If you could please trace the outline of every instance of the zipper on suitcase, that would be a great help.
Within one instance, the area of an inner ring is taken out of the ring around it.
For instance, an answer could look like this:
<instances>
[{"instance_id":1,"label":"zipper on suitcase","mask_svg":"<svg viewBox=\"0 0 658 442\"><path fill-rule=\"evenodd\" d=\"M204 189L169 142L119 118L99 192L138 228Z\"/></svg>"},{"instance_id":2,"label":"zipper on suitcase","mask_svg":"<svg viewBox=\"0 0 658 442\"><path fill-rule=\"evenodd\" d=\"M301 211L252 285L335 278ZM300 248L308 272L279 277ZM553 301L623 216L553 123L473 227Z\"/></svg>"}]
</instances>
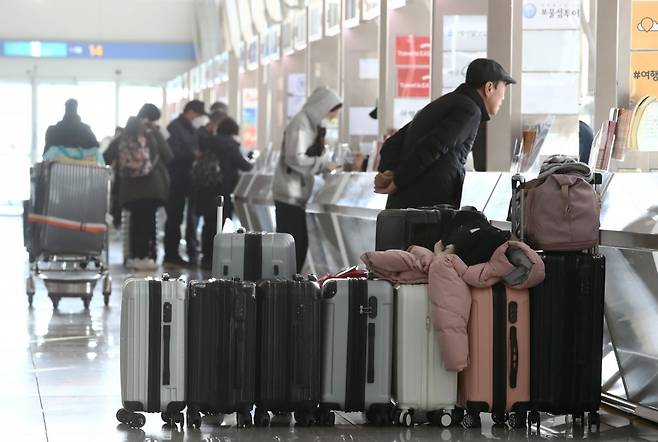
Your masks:
<instances>
[{"instance_id":1,"label":"zipper on suitcase","mask_svg":"<svg viewBox=\"0 0 658 442\"><path fill-rule=\"evenodd\" d=\"M244 281L257 281L262 279L262 273L263 269L262 262L262 247L263 235L258 233L246 233L244 236L244 258L243 265Z\"/></svg>"},{"instance_id":2,"label":"zipper on suitcase","mask_svg":"<svg viewBox=\"0 0 658 442\"><path fill-rule=\"evenodd\" d=\"M162 324L161 320L162 304L162 283L159 281L152 280L148 282L149 286L149 333L148 370L147 403L147 412L153 412L160 411L161 406L160 401L161 381L161 353L162 339L161 334Z\"/></svg>"},{"instance_id":3,"label":"zipper on suitcase","mask_svg":"<svg viewBox=\"0 0 658 442\"><path fill-rule=\"evenodd\" d=\"M493 394L491 412L504 412L507 405L507 388L508 384L507 379L507 325L508 321L507 314L507 295L505 286L501 284L497 284L492 287L493 301L493 359L492 363L493 373Z\"/></svg>"}]
</instances>

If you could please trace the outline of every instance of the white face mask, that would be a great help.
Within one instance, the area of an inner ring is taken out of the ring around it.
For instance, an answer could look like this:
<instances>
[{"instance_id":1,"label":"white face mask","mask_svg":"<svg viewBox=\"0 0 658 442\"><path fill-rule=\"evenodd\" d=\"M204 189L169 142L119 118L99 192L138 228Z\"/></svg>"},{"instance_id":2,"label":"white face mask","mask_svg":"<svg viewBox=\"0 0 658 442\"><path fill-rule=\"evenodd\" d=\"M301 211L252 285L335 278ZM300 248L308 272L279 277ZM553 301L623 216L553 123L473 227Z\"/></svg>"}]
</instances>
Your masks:
<instances>
[{"instance_id":1,"label":"white face mask","mask_svg":"<svg viewBox=\"0 0 658 442\"><path fill-rule=\"evenodd\" d=\"M203 115L198 117L197 117L192 120L192 124L194 128L198 129L204 126L209 123L209 119L207 116Z\"/></svg>"}]
</instances>

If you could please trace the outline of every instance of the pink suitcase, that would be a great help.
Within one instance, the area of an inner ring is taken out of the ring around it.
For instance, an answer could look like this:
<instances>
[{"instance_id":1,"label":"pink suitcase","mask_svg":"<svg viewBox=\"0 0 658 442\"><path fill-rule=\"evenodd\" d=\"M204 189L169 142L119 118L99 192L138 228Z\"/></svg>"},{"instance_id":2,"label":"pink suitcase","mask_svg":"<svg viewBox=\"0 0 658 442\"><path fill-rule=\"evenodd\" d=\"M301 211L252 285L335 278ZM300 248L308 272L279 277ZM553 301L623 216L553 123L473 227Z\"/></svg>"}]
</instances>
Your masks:
<instances>
[{"instance_id":1,"label":"pink suitcase","mask_svg":"<svg viewBox=\"0 0 658 442\"><path fill-rule=\"evenodd\" d=\"M529 294L527 290L518 290L507 288L500 283L490 288L472 288L472 304L468 327L469 343L469 366L459 375L459 402L467 411L462 424L467 428L480 425L480 412L490 412L495 423L500 424L507 422L514 428L521 428L525 426L530 403L530 323Z\"/></svg>"}]
</instances>

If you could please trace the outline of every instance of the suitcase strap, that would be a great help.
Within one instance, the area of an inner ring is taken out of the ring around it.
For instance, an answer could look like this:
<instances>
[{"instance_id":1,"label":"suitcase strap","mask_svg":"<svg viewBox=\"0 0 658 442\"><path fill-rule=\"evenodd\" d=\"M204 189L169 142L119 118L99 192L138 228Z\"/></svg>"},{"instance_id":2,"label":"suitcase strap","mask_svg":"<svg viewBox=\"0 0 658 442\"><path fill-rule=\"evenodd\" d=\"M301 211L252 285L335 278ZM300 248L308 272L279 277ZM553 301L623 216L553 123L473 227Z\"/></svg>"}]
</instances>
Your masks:
<instances>
[{"instance_id":1,"label":"suitcase strap","mask_svg":"<svg viewBox=\"0 0 658 442\"><path fill-rule=\"evenodd\" d=\"M348 284L349 289L348 342L346 367L347 369L346 376L345 411L363 411L365 407L365 390L368 359L368 327L367 320L369 312L367 302L368 290L367 281L362 279L349 279Z\"/></svg>"},{"instance_id":2,"label":"suitcase strap","mask_svg":"<svg viewBox=\"0 0 658 442\"><path fill-rule=\"evenodd\" d=\"M246 233L244 236L244 262L243 260L244 278L245 281L257 281L262 279L263 270L262 265L263 256L262 245L263 235L258 233Z\"/></svg>"},{"instance_id":3,"label":"suitcase strap","mask_svg":"<svg viewBox=\"0 0 658 442\"><path fill-rule=\"evenodd\" d=\"M149 331L148 344L148 366L147 406L145 411L150 412L154 412L161 411L160 395L161 389L161 352L162 338L161 334L162 324L161 320L162 302L162 291L161 282L153 280L149 282L149 292L148 327Z\"/></svg>"},{"instance_id":4,"label":"suitcase strap","mask_svg":"<svg viewBox=\"0 0 658 442\"><path fill-rule=\"evenodd\" d=\"M507 326L508 322L507 313L507 295L505 286L499 283L493 286L492 290L493 300L493 359L492 363L493 373L493 385L492 412L502 412L506 411L507 401L507 388L508 384L507 371L507 348L508 344L507 335Z\"/></svg>"}]
</instances>

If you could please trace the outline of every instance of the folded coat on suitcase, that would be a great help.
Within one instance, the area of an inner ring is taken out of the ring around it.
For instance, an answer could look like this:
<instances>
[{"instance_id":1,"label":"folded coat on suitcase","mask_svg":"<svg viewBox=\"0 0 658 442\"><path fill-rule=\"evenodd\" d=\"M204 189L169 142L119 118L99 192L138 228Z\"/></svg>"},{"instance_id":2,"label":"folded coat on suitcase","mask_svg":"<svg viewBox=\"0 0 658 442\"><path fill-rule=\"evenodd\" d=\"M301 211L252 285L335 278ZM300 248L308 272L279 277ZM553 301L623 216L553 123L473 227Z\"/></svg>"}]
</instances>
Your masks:
<instances>
[{"instance_id":1,"label":"folded coat on suitcase","mask_svg":"<svg viewBox=\"0 0 658 442\"><path fill-rule=\"evenodd\" d=\"M391 376L392 358L393 315L393 287L389 282L381 280L351 279L334 279L325 283L322 289L323 363L322 370L322 399L320 407L320 422L326 424L331 422L330 410L359 411L367 411L366 417L370 422L383 423L390 421Z\"/></svg>"},{"instance_id":2,"label":"folded coat on suitcase","mask_svg":"<svg viewBox=\"0 0 658 442\"><path fill-rule=\"evenodd\" d=\"M121 382L123 409L117 415L120 421L139 427L144 424L143 416L132 413L137 411L156 412L164 412L167 421L182 422L181 410L185 407L186 393L186 363L187 293L185 282L178 280L161 280L131 278L124 282L122 300L120 342Z\"/></svg>"},{"instance_id":3,"label":"folded coat on suitcase","mask_svg":"<svg viewBox=\"0 0 658 442\"><path fill-rule=\"evenodd\" d=\"M251 414L255 398L256 311L255 284L236 280L210 280L190 283L188 349L188 426L200 426L201 421L199 411L208 414L237 412L238 427L250 426L252 421Z\"/></svg>"},{"instance_id":4,"label":"folded coat on suitcase","mask_svg":"<svg viewBox=\"0 0 658 442\"><path fill-rule=\"evenodd\" d=\"M269 280L263 281L257 285L258 321L257 332L258 336L256 382L256 406L255 421L257 426L264 426L268 424L269 418L268 411L277 412L295 412L295 419L298 425L310 425L315 418L315 412L320 399L321 377L320 289L317 282L297 276L291 280Z\"/></svg>"},{"instance_id":5,"label":"folded coat on suitcase","mask_svg":"<svg viewBox=\"0 0 658 442\"><path fill-rule=\"evenodd\" d=\"M496 423L504 423L505 412L514 412L510 417L510 424L515 428L525 425L525 413L530 407L530 312L528 290L519 290L507 288L501 284L497 284L490 288L473 288L470 318L468 326L469 344L469 366L459 375L459 392L460 404L469 410L463 421L464 426L469 427L479 424L479 412L491 412Z\"/></svg>"}]
</instances>

